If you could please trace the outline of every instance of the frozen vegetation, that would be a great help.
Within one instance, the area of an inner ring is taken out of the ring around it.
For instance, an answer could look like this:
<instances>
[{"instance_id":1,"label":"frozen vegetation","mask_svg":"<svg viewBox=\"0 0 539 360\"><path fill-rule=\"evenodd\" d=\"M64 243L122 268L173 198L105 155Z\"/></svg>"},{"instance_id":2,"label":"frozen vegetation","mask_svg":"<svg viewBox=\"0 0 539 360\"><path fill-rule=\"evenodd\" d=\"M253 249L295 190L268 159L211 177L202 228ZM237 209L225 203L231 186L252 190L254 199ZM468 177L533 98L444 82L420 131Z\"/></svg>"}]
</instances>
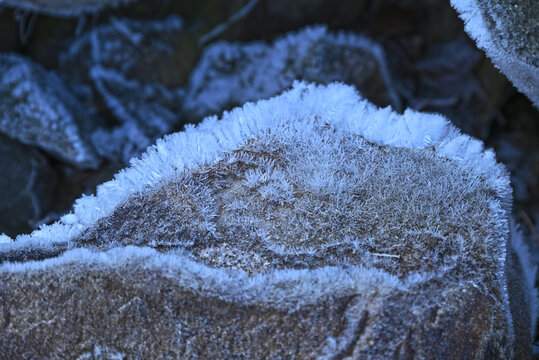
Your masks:
<instances>
[{"instance_id":1,"label":"frozen vegetation","mask_svg":"<svg viewBox=\"0 0 539 360\"><path fill-rule=\"evenodd\" d=\"M131 157L139 155L159 137L169 132L184 120L198 121L205 116L253 101L275 95L291 86L295 78L324 83L340 81L354 85L366 96L379 105L391 105L396 109L401 109L400 100L392 86L383 49L379 44L361 35L342 32L331 32L324 26L308 27L278 39L272 44L260 42L242 43L219 42L208 46L202 54L187 83L183 84L181 74L174 75L174 67L178 67L178 58L187 57L184 43L180 40L184 31L182 20L174 15L163 20L151 21L115 19L109 24L96 28L76 41L60 58L60 67L64 75L85 102L97 103L100 98L120 125L100 127L91 137L101 157L127 163Z\"/></svg>"},{"instance_id":2,"label":"frozen vegetation","mask_svg":"<svg viewBox=\"0 0 539 360\"><path fill-rule=\"evenodd\" d=\"M0 132L25 144L36 146L55 157L80 168L95 168L100 164L100 160L88 136L92 128L96 126L98 120L90 113L86 112L83 106L72 94L67 86L55 72L46 70L29 59L15 54L0 54Z\"/></svg>"},{"instance_id":3,"label":"frozen vegetation","mask_svg":"<svg viewBox=\"0 0 539 360\"><path fill-rule=\"evenodd\" d=\"M0 297L13 300L0 303L0 313L10 313L9 322L0 328L0 347L8 356L17 354L24 347L41 354L51 354L161 357L165 354L189 357L286 357L292 353L299 358L361 357L363 353L382 358L411 355L424 359L450 353L459 358L519 358L530 354L529 343L534 327L536 296L526 247L510 225L511 191L507 172L481 142L462 134L443 117L406 110L403 114L379 108L360 98L354 88L337 83L326 86L298 82L280 96L243 106L161 139L113 179L99 186L96 195L78 199L72 212L56 223L14 240L0 238L0 279L6 286L0 288ZM84 327L84 335L69 336ZM160 334L159 346L150 334Z\"/></svg>"},{"instance_id":4,"label":"frozen vegetation","mask_svg":"<svg viewBox=\"0 0 539 360\"><path fill-rule=\"evenodd\" d=\"M66 78L75 84L80 96L94 103L97 101L92 92L92 87L120 124L113 127L102 127L95 132L92 137L96 148L101 156L108 159L118 159L127 164L130 158L139 155L158 138L169 132L179 123L181 106L183 99L183 90L179 88L168 88L162 84L164 75L173 65L178 38L183 30L181 18L175 16L171 16L164 20L154 21L144 21L116 19L112 23L97 28L77 40L66 53L61 56L61 67ZM148 67L153 71L147 72Z\"/></svg>"}]
</instances>

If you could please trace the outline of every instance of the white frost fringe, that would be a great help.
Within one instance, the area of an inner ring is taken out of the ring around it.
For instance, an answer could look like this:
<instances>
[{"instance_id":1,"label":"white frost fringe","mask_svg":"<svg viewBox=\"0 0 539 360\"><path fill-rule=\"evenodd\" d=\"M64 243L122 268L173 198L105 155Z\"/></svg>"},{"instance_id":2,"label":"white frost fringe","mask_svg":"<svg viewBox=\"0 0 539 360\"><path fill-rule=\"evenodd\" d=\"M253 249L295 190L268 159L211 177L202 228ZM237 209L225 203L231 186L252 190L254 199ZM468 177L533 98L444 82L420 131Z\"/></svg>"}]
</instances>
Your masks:
<instances>
[{"instance_id":1,"label":"white frost fringe","mask_svg":"<svg viewBox=\"0 0 539 360\"><path fill-rule=\"evenodd\" d=\"M508 177L502 164L497 164L493 150L484 150L482 142L462 134L444 116L407 110L402 115L394 112L388 107L381 109L361 98L353 87L336 83L325 86L295 82L292 89L279 96L253 103L247 103L242 107L223 114L220 121L217 116L209 116L196 126L187 126L185 131L165 136L147 149L141 157L131 159L131 166L118 172L113 179L98 186L96 195L84 196L76 200L73 212L64 216L56 223L42 227L29 235L19 235L14 242L0 241L0 252L30 247L35 248L49 248L57 244L65 244L100 219L109 215L119 205L133 196L141 194L170 179L179 172L202 165L219 161L227 151L236 149L270 129L302 119L316 118L338 129L357 134L376 144L419 149L431 146L439 156L455 161L468 171L481 176L499 197L510 204L511 196Z\"/></svg>"}]
</instances>

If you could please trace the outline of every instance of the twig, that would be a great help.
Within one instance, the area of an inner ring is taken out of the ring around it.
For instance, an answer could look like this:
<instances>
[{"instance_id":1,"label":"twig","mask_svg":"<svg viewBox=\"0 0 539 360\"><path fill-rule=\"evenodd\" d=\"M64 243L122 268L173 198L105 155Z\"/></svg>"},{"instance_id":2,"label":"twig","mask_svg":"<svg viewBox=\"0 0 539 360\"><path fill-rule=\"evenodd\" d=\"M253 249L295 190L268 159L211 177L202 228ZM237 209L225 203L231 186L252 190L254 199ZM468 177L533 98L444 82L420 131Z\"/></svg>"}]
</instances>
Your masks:
<instances>
[{"instance_id":1,"label":"twig","mask_svg":"<svg viewBox=\"0 0 539 360\"><path fill-rule=\"evenodd\" d=\"M19 22L19 37L22 45L27 45L28 42L32 34L37 18L37 13L33 12L29 10L16 10L14 13L15 20Z\"/></svg>"},{"instance_id":2,"label":"twig","mask_svg":"<svg viewBox=\"0 0 539 360\"><path fill-rule=\"evenodd\" d=\"M219 24L199 39L199 45L203 46L218 36L226 30L229 26L238 21L242 19L250 13L257 4L259 0L250 0L247 4L225 21L223 23Z\"/></svg>"}]
</instances>

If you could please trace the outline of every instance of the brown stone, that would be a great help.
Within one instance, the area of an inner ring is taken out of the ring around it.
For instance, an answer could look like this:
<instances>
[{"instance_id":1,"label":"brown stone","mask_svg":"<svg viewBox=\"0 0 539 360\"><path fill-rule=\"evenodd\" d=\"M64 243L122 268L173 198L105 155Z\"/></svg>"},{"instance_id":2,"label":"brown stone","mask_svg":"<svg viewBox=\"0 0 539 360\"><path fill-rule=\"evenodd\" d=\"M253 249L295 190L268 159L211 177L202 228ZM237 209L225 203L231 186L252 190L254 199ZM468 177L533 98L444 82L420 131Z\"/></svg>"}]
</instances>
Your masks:
<instances>
[{"instance_id":1,"label":"brown stone","mask_svg":"<svg viewBox=\"0 0 539 360\"><path fill-rule=\"evenodd\" d=\"M522 277L523 250L516 237L510 239L509 182L503 168L473 140L452 130L452 126L439 117L408 112L400 116L359 101L352 89L339 85L317 87L296 83L296 88L280 97L236 110L219 122L214 119L158 142L138 163L98 189L98 196L79 200L72 215L30 236L0 242L0 350L9 357L142 358L455 359L508 359L529 357L534 294ZM378 117L386 121L383 134L369 132L370 127L346 127ZM39 252L39 261L23 261L21 254ZM235 138L224 134L237 126L245 132ZM189 158L189 151L203 142L205 149ZM314 115L301 112L310 105ZM350 123L340 122L351 112ZM420 119L428 120L430 127L423 127Z\"/></svg>"}]
</instances>

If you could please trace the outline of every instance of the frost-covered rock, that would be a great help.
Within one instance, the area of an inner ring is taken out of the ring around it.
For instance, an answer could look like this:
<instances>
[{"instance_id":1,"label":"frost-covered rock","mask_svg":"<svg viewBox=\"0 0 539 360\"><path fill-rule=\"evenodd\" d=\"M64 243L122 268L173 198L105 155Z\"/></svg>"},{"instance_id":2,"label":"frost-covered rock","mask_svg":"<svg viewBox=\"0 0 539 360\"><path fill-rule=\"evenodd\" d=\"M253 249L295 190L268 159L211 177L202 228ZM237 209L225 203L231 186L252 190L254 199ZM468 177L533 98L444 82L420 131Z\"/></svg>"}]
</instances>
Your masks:
<instances>
[{"instance_id":1,"label":"frost-covered rock","mask_svg":"<svg viewBox=\"0 0 539 360\"><path fill-rule=\"evenodd\" d=\"M177 88L186 76L188 54L182 61L181 50L185 40L182 34L182 20L176 16L171 16L164 20L154 21L145 21L118 19L109 24L97 28L80 38L60 60L61 69L80 91L83 97L93 93L87 87L92 86L102 99L108 109L121 124L117 127L100 129L93 137L95 146L103 157L115 159L120 159L127 163L130 158L139 154L149 145L179 124L181 104L183 100L183 90Z\"/></svg>"},{"instance_id":2,"label":"frost-covered rock","mask_svg":"<svg viewBox=\"0 0 539 360\"><path fill-rule=\"evenodd\" d=\"M69 17L75 17L85 13L94 13L109 7L114 7L131 2L136 1L137 0L0 0L0 5L5 5L25 10L38 12L56 16Z\"/></svg>"},{"instance_id":3,"label":"frost-covered rock","mask_svg":"<svg viewBox=\"0 0 539 360\"><path fill-rule=\"evenodd\" d=\"M0 132L23 143L38 147L46 152L59 159L80 168L96 168L101 163L90 140L91 133L97 125L95 119L71 93L57 74L51 71L47 71L39 65L34 63L30 59L14 54L0 54Z\"/></svg>"},{"instance_id":4,"label":"frost-covered rock","mask_svg":"<svg viewBox=\"0 0 539 360\"><path fill-rule=\"evenodd\" d=\"M159 141L127 169L97 189L97 195L78 199L73 212L52 225L0 245L0 299L0 328L0 351L8 357L33 356L159 358L235 358L432 358L501 359L529 357L535 302L532 271L522 276L522 264L529 265L520 237L510 232L511 193L507 173L480 141L461 134L444 117L407 111L400 115L360 99L352 87L341 85L318 86L296 83L293 89L273 99L250 103L223 115L222 120L212 117Z\"/></svg>"},{"instance_id":5,"label":"frost-covered rock","mask_svg":"<svg viewBox=\"0 0 539 360\"><path fill-rule=\"evenodd\" d=\"M539 7L536 0L519 0L515 1L497 0L451 0L451 3L465 23L465 28L468 33L486 53L494 63L511 81L519 90L528 96L535 106L539 108Z\"/></svg>"},{"instance_id":6,"label":"frost-covered rock","mask_svg":"<svg viewBox=\"0 0 539 360\"><path fill-rule=\"evenodd\" d=\"M382 47L375 42L360 35L349 33L332 33L324 26L314 26L283 36L270 45L263 42L241 43L218 42L207 47L191 76L184 104L184 111L189 118L196 119L251 101L269 97L277 94L290 86L296 78L325 84L335 81L339 81L354 85L367 98L379 105L391 105L395 108L400 108L400 102L391 84Z\"/></svg>"},{"instance_id":7,"label":"frost-covered rock","mask_svg":"<svg viewBox=\"0 0 539 360\"><path fill-rule=\"evenodd\" d=\"M37 151L10 139L0 134L0 234L5 233L12 235L31 230L36 221L43 217L52 204L55 191L56 176L45 157ZM0 236L0 243L6 240Z\"/></svg>"}]
</instances>

